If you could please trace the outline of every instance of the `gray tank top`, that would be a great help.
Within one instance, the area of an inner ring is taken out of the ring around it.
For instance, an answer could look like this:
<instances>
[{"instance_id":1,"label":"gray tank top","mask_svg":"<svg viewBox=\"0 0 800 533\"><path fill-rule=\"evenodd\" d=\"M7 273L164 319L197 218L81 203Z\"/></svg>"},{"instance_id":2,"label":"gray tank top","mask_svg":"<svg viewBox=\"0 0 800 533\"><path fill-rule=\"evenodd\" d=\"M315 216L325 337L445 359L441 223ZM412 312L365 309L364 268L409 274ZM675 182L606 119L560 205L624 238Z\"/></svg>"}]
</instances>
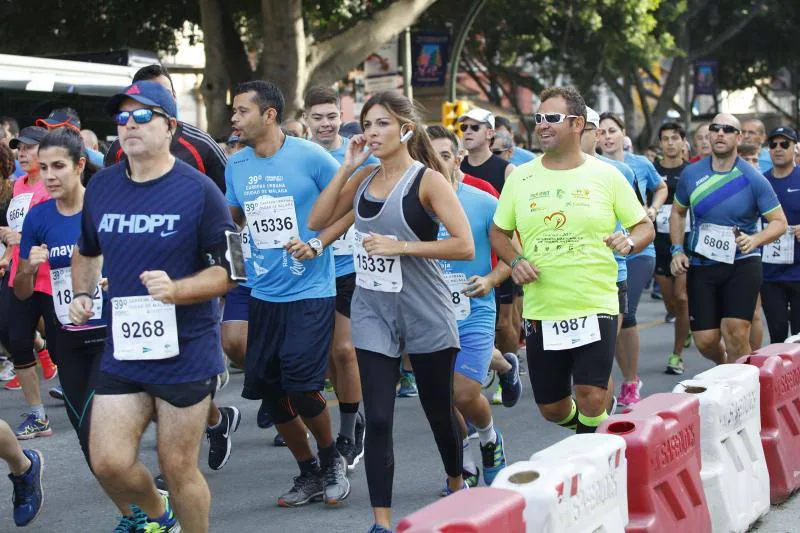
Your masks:
<instances>
[{"instance_id":1,"label":"gray tank top","mask_svg":"<svg viewBox=\"0 0 800 533\"><path fill-rule=\"evenodd\" d=\"M357 284L351 304L352 338L354 347L375 352L397 358L404 352L415 354L460 347L455 315L441 268L437 260L407 256L400 256L402 275L402 289L398 292L384 292L365 288ZM385 200L379 212L374 217L362 218L359 214L358 206L362 195L367 194L367 199L371 199L366 191L379 169L370 174L360 185L354 198L355 230L361 233L375 233L394 236L401 241L420 241L418 237L408 224L403 211L403 199L410 189L417 174L424 166L415 161L406 171Z\"/></svg>"}]
</instances>

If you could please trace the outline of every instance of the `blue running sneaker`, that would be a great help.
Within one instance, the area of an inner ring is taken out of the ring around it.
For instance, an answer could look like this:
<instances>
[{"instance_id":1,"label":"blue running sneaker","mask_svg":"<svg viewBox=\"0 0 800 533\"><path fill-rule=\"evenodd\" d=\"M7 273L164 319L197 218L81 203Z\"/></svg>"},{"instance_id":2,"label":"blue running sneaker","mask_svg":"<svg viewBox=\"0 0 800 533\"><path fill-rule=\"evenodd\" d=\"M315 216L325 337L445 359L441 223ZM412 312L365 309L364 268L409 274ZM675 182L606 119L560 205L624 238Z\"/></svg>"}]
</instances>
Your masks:
<instances>
[{"instance_id":1,"label":"blue running sneaker","mask_svg":"<svg viewBox=\"0 0 800 533\"><path fill-rule=\"evenodd\" d=\"M418 391L415 379L414 373L403 369L401 372L399 389L396 396L402 398L417 397L418 395Z\"/></svg>"},{"instance_id":2,"label":"blue running sneaker","mask_svg":"<svg viewBox=\"0 0 800 533\"><path fill-rule=\"evenodd\" d=\"M502 388L502 404L506 407L513 407L520 399L522 392L522 388L519 371L519 361L517 356L512 353L506 353L502 356L508 361L512 368L507 372L503 374L499 374L499 381Z\"/></svg>"},{"instance_id":3,"label":"blue running sneaker","mask_svg":"<svg viewBox=\"0 0 800 533\"><path fill-rule=\"evenodd\" d=\"M257 424L259 428L265 429L273 426L273 422L268 413L266 403L263 399L258 410L257 417Z\"/></svg>"},{"instance_id":4,"label":"blue running sneaker","mask_svg":"<svg viewBox=\"0 0 800 533\"><path fill-rule=\"evenodd\" d=\"M157 518L148 517L143 529L143 533L181 533L181 528L174 514L169 502L169 496L165 495L163 497L165 506L165 510L164 514Z\"/></svg>"},{"instance_id":5,"label":"blue running sneaker","mask_svg":"<svg viewBox=\"0 0 800 533\"><path fill-rule=\"evenodd\" d=\"M377 524L374 524L371 528L367 533L393 533L393 531Z\"/></svg>"},{"instance_id":6,"label":"blue running sneaker","mask_svg":"<svg viewBox=\"0 0 800 533\"><path fill-rule=\"evenodd\" d=\"M44 499L42 485L42 476L44 468L44 457L38 450L26 450L22 451L32 464L26 473L18 476L11 474L7 475L13 484L13 513L15 524L20 527L28 526L37 518L41 510Z\"/></svg>"},{"instance_id":7,"label":"blue running sneaker","mask_svg":"<svg viewBox=\"0 0 800 533\"><path fill-rule=\"evenodd\" d=\"M490 442L485 445L480 446L484 471L484 481L487 486L490 486L496 476L506 465L506 458L504 450L502 434L499 430L495 429L496 437L496 441L493 443Z\"/></svg>"},{"instance_id":8,"label":"blue running sneaker","mask_svg":"<svg viewBox=\"0 0 800 533\"><path fill-rule=\"evenodd\" d=\"M38 437L44 437L51 436L53 432L48 419L37 419L35 413L27 413L20 416L26 417L14 433L18 440L26 440Z\"/></svg>"},{"instance_id":9,"label":"blue running sneaker","mask_svg":"<svg viewBox=\"0 0 800 533\"><path fill-rule=\"evenodd\" d=\"M450 489L446 478L444 484L443 488L440 493L440 496L445 497L457 492L451 489ZM466 482L464 482L461 489L459 490L467 490L470 488L469 487Z\"/></svg>"},{"instance_id":10,"label":"blue running sneaker","mask_svg":"<svg viewBox=\"0 0 800 533\"><path fill-rule=\"evenodd\" d=\"M58 386L52 387L49 391L49 396L57 400L64 401L65 397L63 390L63 389L60 385Z\"/></svg>"},{"instance_id":11,"label":"blue running sneaker","mask_svg":"<svg viewBox=\"0 0 800 533\"><path fill-rule=\"evenodd\" d=\"M465 418L465 421L467 429L467 438L470 439L474 439L478 438L478 433L476 428L470 421L470 420Z\"/></svg>"}]
</instances>

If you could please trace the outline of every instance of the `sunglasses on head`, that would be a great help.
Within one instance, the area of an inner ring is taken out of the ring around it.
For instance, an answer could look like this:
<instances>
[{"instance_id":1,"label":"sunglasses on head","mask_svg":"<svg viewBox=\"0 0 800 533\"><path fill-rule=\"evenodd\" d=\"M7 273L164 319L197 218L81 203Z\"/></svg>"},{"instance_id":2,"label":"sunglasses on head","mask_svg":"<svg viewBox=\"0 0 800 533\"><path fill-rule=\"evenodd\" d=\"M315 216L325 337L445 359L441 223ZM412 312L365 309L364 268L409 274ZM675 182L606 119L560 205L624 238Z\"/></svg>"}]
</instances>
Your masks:
<instances>
[{"instance_id":1,"label":"sunglasses on head","mask_svg":"<svg viewBox=\"0 0 800 533\"><path fill-rule=\"evenodd\" d=\"M788 149L791 145L791 141L787 140L782 140L784 141L770 141L769 144L770 149L774 149L778 147L779 146L784 149Z\"/></svg>"},{"instance_id":2,"label":"sunglasses on head","mask_svg":"<svg viewBox=\"0 0 800 533\"><path fill-rule=\"evenodd\" d=\"M727 134L740 133L740 129L734 126L725 124L711 124L709 127L709 131L713 133L717 133L721 131Z\"/></svg>"},{"instance_id":3,"label":"sunglasses on head","mask_svg":"<svg viewBox=\"0 0 800 533\"><path fill-rule=\"evenodd\" d=\"M154 115L159 115L169 119L167 114L148 108L143 108L141 109L137 109L133 111L122 111L115 114L114 119L116 124L120 126L126 125L131 117L133 117L134 122L138 124L142 124L150 122L153 118Z\"/></svg>"},{"instance_id":4,"label":"sunglasses on head","mask_svg":"<svg viewBox=\"0 0 800 533\"><path fill-rule=\"evenodd\" d=\"M462 123L460 126L461 133L465 133L468 129L473 131L474 132L478 132L483 125L484 124L466 124Z\"/></svg>"},{"instance_id":5,"label":"sunglasses on head","mask_svg":"<svg viewBox=\"0 0 800 533\"><path fill-rule=\"evenodd\" d=\"M563 122L567 119L574 118L578 118L578 115L568 115L561 113L534 113L534 120L536 125L546 122L549 124L559 124Z\"/></svg>"}]
</instances>

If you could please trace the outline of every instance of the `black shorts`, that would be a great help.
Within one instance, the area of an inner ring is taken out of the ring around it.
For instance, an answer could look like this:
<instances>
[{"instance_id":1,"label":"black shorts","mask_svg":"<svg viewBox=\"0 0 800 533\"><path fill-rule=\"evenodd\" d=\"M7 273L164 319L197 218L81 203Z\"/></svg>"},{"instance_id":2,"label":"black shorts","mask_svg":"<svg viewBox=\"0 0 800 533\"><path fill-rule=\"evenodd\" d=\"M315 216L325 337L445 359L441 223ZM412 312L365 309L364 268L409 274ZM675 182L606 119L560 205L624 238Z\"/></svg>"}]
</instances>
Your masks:
<instances>
[{"instance_id":1,"label":"black shorts","mask_svg":"<svg viewBox=\"0 0 800 533\"><path fill-rule=\"evenodd\" d=\"M304 392L319 391L323 389L334 325L335 297L314 298L289 302L269 302L251 297L249 311L249 324L245 364L245 376L242 396L247 399L263 399L267 389L273 394L282 392Z\"/></svg>"},{"instance_id":2,"label":"black shorts","mask_svg":"<svg viewBox=\"0 0 800 533\"><path fill-rule=\"evenodd\" d=\"M627 292L628 290L627 285L627 281L624 280L617 282L618 292L619 314L626 314L628 309L628 303Z\"/></svg>"},{"instance_id":3,"label":"black shorts","mask_svg":"<svg viewBox=\"0 0 800 533\"><path fill-rule=\"evenodd\" d=\"M95 395L114 395L146 393L154 398L158 398L178 408L190 407L199 403L209 396L213 397L216 391L217 381L216 376L204 380L184 383L162 384L152 384L133 381L101 371L98 376L95 391Z\"/></svg>"},{"instance_id":4,"label":"black shorts","mask_svg":"<svg viewBox=\"0 0 800 533\"><path fill-rule=\"evenodd\" d=\"M351 273L336 278L336 292L335 311L348 318L350 318L351 303L355 287L356 273Z\"/></svg>"},{"instance_id":5,"label":"black shorts","mask_svg":"<svg viewBox=\"0 0 800 533\"><path fill-rule=\"evenodd\" d=\"M510 276L498 286L495 289L495 293L496 305L507 305L512 304L515 296L520 296L523 292L521 286L515 284Z\"/></svg>"},{"instance_id":6,"label":"black shorts","mask_svg":"<svg viewBox=\"0 0 800 533\"><path fill-rule=\"evenodd\" d=\"M658 275L668 277L673 277L670 268L672 258L671 249L671 240L668 234L658 233L654 241L654 245L656 254L655 275ZM684 243L689 243L689 233L686 233L684 237Z\"/></svg>"},{"instance_id":7,"label":"black shorts","mask_svg":"<svg viewBox=\"0 0 800 533\"><path fill-rule=\"evenodd\" d=\"M719 329L723 318L733 318L752 321L762 280L762 265L760 257L751 257L737 261L733 264L717 263L709 265L693 265L689 268L687 276L687 288L689 308L690 327L692 331L698 331Z\"/></svg>"},{"instance_id":8,"label":"black shorts","mask_svg":"<svg viewBox=\"0 0 800 533\"><path fill-rule=\"evenodd\" d=\"M536 404L552 404L572 395L572 385L589 385L606 389L613 365L618 321L618 317L599 313L598 318L601 340L584 346L565 350L547 351L543 350L543 341L540 321L525 320L528 372Z\"/></svg>"}]
</instances>

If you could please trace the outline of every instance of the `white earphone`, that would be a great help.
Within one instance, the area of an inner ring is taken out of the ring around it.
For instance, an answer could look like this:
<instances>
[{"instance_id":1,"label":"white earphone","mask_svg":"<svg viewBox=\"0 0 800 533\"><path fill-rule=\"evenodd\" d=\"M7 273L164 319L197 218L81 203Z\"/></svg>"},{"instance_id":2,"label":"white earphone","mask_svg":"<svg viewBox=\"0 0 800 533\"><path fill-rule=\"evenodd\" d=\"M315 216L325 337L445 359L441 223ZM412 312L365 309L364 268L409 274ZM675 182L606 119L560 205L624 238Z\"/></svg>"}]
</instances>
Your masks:
<instances>
[{"instance_id":1,"label":"white earphone","mask_svg":"<svg viewBox=\"0 0 800 533\"><path fill-rule=\"evenodd\" d=\"M400 141L401 143L405 143L410 140L414 133L414 131L412 128L408 128L410 129L405 133L401 135Z\"/></svg>"}]
</instances>

